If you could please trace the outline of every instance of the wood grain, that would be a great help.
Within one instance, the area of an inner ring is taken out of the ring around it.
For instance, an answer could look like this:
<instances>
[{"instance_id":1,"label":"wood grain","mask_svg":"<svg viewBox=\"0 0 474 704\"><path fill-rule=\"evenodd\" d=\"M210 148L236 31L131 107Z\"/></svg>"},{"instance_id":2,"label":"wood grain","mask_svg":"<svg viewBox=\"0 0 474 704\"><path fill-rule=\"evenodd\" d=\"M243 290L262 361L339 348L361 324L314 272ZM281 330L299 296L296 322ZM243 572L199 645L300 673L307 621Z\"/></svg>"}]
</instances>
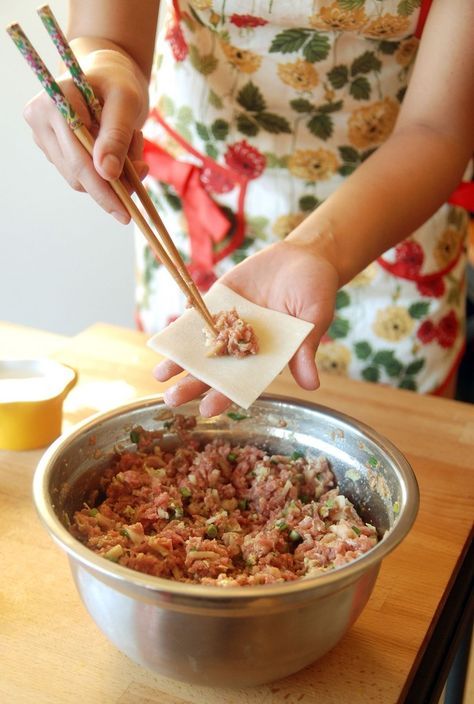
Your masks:
<instances>
[{"instance_id":1,"label":"wood grain","mask_svg":"<svg viewBox=\"0 0 474 704\"><path fill-rule=\"evenodd\" d=\"M472 460L474 440L474 409L466 404L325 376L320 390L313 394L298 389L285 371L272 386L271 392L308 398L357 417L391 439L406 454L420 483L421 505L416 525L402 545L384 561L374 593L359 620L337 647L317 663L294 676L267 686L245 690L217 690L190 686L153 675L126 658L102 635L83 608L69 573L67 559L38 523L31 498L31 479L41 452L0 452L0 521L3 576L0 587L0 701L17 704L142 704L312 704L395 704L429 637L433 621L469 535L473 515L474 469ZM145 346L145 335L111 326L95 325L69 341L44 334L44 343L50 355L79 369L80 379L65 405L65 427L104 407L163 390L150 374L159 357ZM15 329L0 326L0 339L6 339L13 354ZM42 333L31 331L31 349L38 349ZM18 340L21 347L29 337L24 329L18 329Z\"/></svg>"}]
</instances>

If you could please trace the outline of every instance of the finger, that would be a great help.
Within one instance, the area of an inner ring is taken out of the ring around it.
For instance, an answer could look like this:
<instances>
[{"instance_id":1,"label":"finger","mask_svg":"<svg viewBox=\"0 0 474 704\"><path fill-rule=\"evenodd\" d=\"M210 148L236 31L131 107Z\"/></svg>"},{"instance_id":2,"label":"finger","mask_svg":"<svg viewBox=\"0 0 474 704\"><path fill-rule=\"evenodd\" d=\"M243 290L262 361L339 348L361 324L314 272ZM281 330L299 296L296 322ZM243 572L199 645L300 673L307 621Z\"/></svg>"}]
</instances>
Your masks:
<instances>
[{"instance_id":1,"label":"finger","mask_svg":"<svg viewBox=\"0 0 474 704\"><path fill-rule=\"evenodd\" d=\"M164 397L166 404L173 407L178 406L200 396L203 393L209 389L209 386L190 375L189 375L178 381L173 387L172 387L165 392Z\"/></svg>"},{"instance_id":2,"label":"finger","mask_svg":"<svg viewBox=\"0 0 474 704\"><path fill-rule=\"evenodd\" d=\"M111 180L119 177L122 171L125 158L130 148L134 131L134 127L138 114L138 99L133 97L133 91L117 86L111 89L106 98L102 114L100 128L94 149L94 163L98 172L104 179Z\"/></svg>"},{"instance_id":3,"label":"finger","mask_svg":"<svg viewBox=\"0 0 474 704\"><path fill-rule=\"evenodd\" d=\"M163 382L175 376L183 371L182 367L181 367L171 360L167 359L158 364L154 369L153 372L154 377L159 381Z\"/></svg>"},{"instance_id":4,"label":"finger","mask_svg":"<svg viewBox=\"0 0 474 704\"><path fill-rule=\"evenodd\" d=\"M143 157L143 148L144 140L142 132L139 130L134 130L128 153L128 156L133 162L138 161L142 161Z\"/></svg>"},{"instance_id":5,"label":"finger","mask_svg":"<svg viewBox=\"0 0 474 704\"><path fill-rule=\"evenodd\" d=\"M91 157L77 140L59 115L54 119L53 126L58 144L62 154L62 162L57 164L58 168L73 188L77 188L77 183L107 212L111 214L122 224L127 224L130 220L130 216L118 197L114 192L108 182L101 178L95 169Z\"/></svg>"},{"instance_id":6,"label":"finger","mask_svg":"<svg viewBox=\"0 0 474 704\"><path fill-rule=\"evenodd\" d=\"M320 387L320 382L315 360L316 349L319 342L319 335L313 331L306 339L299 348L289 363L290 370L297 383L303 388L307 390L315 390Z\"/></svg>"},{"instance_id":7,"label":"finger","mask_svg":"<svg viewBox=\"0 0 474 704\"><path fill-rule=\"evenodd\" d=\"M219 392L213 389L211 389L205 396L201 402L199 408L200 414L204 417L210 417L218 415L224 412L232 404L231 400Z\"/></svg>"}]
</instances>

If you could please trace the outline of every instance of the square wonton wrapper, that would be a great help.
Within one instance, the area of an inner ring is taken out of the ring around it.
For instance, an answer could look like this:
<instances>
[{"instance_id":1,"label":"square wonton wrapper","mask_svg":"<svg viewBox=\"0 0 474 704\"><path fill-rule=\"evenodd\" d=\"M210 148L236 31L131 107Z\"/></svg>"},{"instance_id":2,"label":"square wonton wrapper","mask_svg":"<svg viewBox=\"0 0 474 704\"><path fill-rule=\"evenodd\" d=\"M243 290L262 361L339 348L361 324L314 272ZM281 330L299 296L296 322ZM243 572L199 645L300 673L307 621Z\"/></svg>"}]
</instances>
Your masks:
<instances>
[{"instance_id":1,"label":"square wonton wrapper","mask_svg":"<svg viewBox=\"0 0 474 704\"><path fill-rule=\"evenodd\" d=\"M206 344L205 325L199 314L193 309L188 309L175 321L148 341L151 348L171 359L197 378L225 395L235 403L247 409L283 369L315 325L286 314L258 306L222 284L216 283L203 298L212 314L235 307L240 317L254 328L259 344L259 353L240 358L230 356L208 357L209 348Z\"/></svg>"}]
</instances>

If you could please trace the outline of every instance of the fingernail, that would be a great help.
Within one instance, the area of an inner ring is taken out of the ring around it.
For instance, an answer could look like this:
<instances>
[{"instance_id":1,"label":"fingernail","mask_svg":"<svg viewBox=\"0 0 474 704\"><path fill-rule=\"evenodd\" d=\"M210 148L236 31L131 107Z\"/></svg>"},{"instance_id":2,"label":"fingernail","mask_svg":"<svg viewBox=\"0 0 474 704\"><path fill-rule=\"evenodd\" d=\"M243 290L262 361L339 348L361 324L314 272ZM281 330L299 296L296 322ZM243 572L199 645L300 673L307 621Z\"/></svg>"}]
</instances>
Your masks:
<instances>
[{"instance_id":1,"label":"fingernail","mask_svg":"<svg viewBox=\"0 0 474 704\"><path fill-rule=\"evenodd\" d=\"M102 167L107 174L111 178L119 178L121 171L121 164L117 156L113 154L106 154L102 160Z\"/></svg>"},{"instance_id":2,"label":"fingernail","mask_svg":"<svg viewBox=\"0 0 474 704\"><path fill-rule=\"evenodd\" d=\"M172 407L176 405L174 398L173 388L165 392L164 396L164 400L167 405Z\"/></svg>"},{"instance_id":3,"label":"fingernail","mask_svg":"<svg viewBox=\"0 0 474 704\"><path fill-rule=\"evenodd\" d=\"M125 225L129 223L129 217L122 212L116 211L112 211L111 213L116 220L121 223Z\"/></svg>"}]
</instances>

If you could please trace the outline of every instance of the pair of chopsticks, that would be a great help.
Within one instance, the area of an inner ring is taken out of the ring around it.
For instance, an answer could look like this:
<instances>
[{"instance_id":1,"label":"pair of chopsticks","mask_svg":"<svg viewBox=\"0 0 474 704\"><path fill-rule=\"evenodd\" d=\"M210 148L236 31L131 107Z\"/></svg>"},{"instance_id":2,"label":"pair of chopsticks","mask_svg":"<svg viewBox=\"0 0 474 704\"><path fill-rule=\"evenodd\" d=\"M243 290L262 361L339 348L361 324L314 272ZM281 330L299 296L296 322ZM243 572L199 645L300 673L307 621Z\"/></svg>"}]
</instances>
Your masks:
<instances>
[{"instance_id":1,"label":"pair of chopsticks","mask_svg":"<svg viewBox=\"0 0 474 704\"><path fill-rule=\"evenodd\" d=\"M160 239L158 239L121 181L117 179L110 182L112 188L144 235L153 252L166 268L182 291L213 333L217 333L213 319L200 293L194 283L174 243L129 158L127 156L124 166L124 173L135 191L150 219L157 229ZM87 152L92 156L94 145L94 138L78 116L20 26L17 22L7 27L7 32L30 66L46 92L53 101L73 132ZM49 6L45 5L37 11L57 50L70 73L73 80L86 102L92 118L99 126L102 107L86 78L75 55Z\"/></svg>"}]
</instances>

